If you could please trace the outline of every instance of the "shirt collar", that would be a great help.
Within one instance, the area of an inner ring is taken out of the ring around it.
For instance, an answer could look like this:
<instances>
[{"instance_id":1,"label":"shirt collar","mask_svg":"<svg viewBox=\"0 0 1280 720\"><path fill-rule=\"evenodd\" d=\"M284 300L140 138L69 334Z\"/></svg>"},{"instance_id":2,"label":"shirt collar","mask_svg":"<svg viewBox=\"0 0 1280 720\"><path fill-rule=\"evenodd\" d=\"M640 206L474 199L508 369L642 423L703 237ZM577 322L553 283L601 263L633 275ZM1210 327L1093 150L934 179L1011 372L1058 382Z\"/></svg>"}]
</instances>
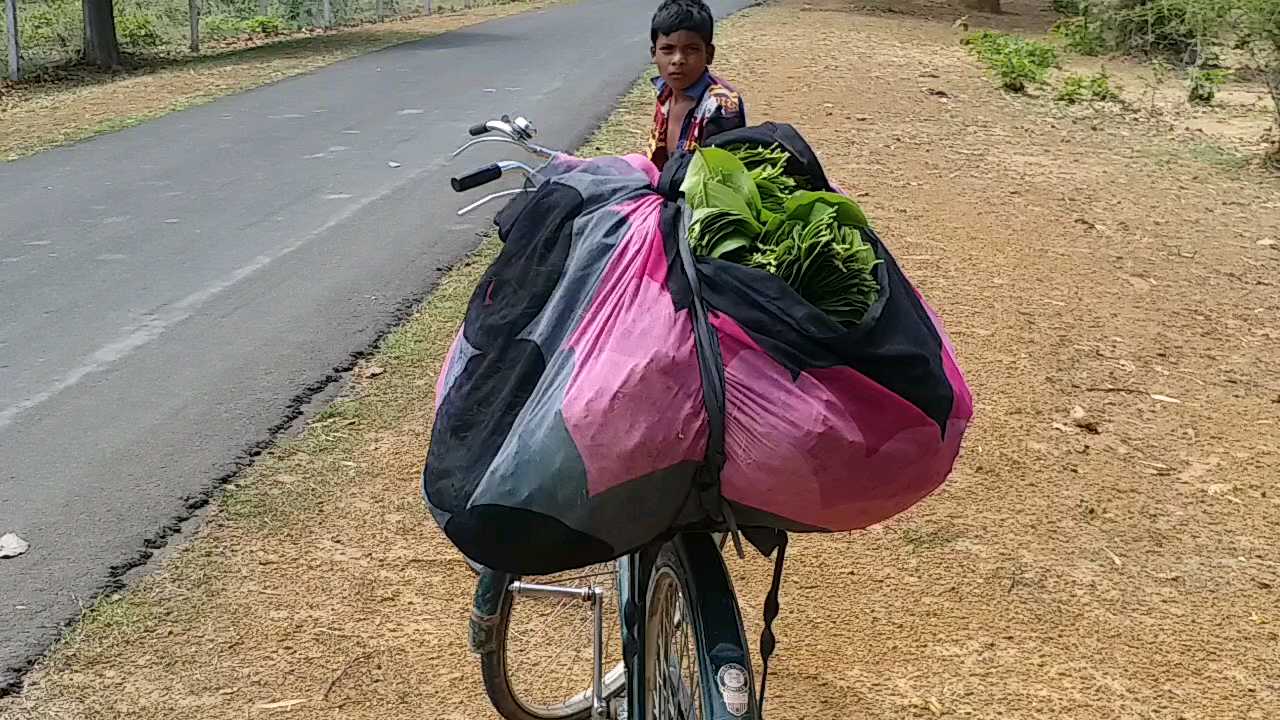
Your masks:
<instances>
[{"instance_id":1,"label":"shirt collar","mask_svg":"<svg viewBox=\"0 0 1280 720\"><path fill-rule=\"evenodd\" d=\"M714 80L709 70L704 70L703 76L686 90L684 94L695 99L701 99L714 82ZM653 83L660 97L667 93L669 89L668 85L665 80L658 76L653 79Z\"/></svg>"}]
</instances>

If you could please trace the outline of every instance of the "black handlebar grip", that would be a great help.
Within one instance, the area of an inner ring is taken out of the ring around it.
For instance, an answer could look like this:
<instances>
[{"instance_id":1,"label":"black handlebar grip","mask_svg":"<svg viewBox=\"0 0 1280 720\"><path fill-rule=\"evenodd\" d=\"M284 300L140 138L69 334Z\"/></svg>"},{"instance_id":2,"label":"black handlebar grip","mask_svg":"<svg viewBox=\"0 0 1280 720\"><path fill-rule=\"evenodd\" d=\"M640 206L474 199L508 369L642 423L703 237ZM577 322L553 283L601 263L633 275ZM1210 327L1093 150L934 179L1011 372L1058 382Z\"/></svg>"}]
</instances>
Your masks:
<instances>
[{"instance_id":1,"label":"black handlebar grip","mask_svg":"<svg viewBox=\"0 0 1280 720\"><path fill-rule=\"evenodd\" d=\"M480 136L488 133L489 129L485 123L474 125L469 129L469 134L472 136Z\"/></svg>"},{"instance_id":2,"label":"black handlebar grip","mask_svg":"<svg viewBox=\"0 0 1280 720\"><path fill-rule=\"evenodd\" d=\"M464 192L496 180L502 176L502 170L498 164L494 163L483 167L459 178L451 178L451 186L457 192Z\"/></svg>"}]
</instances>

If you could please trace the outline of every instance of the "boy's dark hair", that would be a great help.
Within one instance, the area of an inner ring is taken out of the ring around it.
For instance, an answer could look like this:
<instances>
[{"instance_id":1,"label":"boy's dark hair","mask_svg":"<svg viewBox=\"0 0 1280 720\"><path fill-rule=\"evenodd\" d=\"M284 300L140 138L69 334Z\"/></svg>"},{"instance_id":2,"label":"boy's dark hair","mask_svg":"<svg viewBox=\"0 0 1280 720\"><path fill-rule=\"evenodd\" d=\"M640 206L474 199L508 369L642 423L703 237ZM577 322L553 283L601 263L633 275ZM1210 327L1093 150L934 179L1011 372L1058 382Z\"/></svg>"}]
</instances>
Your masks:
<instances>
[{"instance_id":1,"label":"boy's dark hair","mask_svg":"<svg viewBox=\"0 0 1280 720\"><path fill-rule=\"evenodd\" d=\"M707 4L701 0L664 0L653 15L651 26L651 44L655 45L659 36L673 34L680 31L690 31L698 34L707 45L712 45L714 24L713 16Z\"/></svg>"}]
</instances>

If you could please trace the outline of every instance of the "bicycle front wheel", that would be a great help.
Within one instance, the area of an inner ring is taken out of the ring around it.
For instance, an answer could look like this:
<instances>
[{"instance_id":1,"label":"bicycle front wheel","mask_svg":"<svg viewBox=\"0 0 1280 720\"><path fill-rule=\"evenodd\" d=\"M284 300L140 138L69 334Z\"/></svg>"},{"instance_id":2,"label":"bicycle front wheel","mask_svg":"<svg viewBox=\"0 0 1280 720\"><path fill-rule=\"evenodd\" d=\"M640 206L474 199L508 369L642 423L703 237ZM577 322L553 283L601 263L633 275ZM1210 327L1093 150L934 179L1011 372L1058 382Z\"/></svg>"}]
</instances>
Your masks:
<instances>
[{"instance_id":1,"label":"bicycle front wheel","mask_svg":"<svg viewBox=\"0 0 1280 720\"><path fill-rule=\"evenodd\" d=\"M645 601L644 629L643 720L715 720L757 717L749 658L740 615L728 573L716 543L706 534L680 536L660 549L650 571Z\"/></svg>"}]
</instances>

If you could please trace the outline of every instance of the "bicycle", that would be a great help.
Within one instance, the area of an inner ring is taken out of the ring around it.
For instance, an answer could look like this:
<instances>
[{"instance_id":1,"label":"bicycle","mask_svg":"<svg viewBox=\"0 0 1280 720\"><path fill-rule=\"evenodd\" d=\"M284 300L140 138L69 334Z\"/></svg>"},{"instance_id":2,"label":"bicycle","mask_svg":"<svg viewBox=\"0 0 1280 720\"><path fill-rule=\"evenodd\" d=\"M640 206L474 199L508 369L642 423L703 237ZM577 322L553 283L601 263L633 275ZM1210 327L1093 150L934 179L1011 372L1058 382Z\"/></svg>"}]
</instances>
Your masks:
<instances>
[{"instance_id":1,"label":"bicycle","mask_svg":"<svg viewBox=\"0 0 1280 720\"><path fill-rule=\"evenodd\" d=\"M736 596L722 553L726 534L692 531L681 534L604 565L534 580L485 569L468 560L479 576L470 621L470 645L480 657L485 690L496 710L507 720L730 720L761 718L762 697L757 697L749 649ZM536 129L527 119L504 117L471 127L472 140L459 147L453 158L482 143L509 143L546 161L537 168L512 159L495 162L451 180L454 191L463 192L494 182L509 172L520 171L526 180L521 187L492 193L457 211L462 216L496 199L532 192L546 179L545 170L558 160L572 161L571 155L533 144ZM556 678L534 678L534 687L525 687L521 661L535 655L554 666L567 651L584 659L585 653L570 640L549 648L530 643L519 628L528 614L550 625L573 603L591 608L585 626L589 636L591 677L567 680L561 672L561 687L547 688ZM773 587L766 603L765 630L760 641L765 679L774 642L770 626L777 613L777 591L786 541L779 533ZM605 624L618 626L621 647L611 650ZM742 552L735 530L735 546Z\"/></svg>"}]
</instances>

